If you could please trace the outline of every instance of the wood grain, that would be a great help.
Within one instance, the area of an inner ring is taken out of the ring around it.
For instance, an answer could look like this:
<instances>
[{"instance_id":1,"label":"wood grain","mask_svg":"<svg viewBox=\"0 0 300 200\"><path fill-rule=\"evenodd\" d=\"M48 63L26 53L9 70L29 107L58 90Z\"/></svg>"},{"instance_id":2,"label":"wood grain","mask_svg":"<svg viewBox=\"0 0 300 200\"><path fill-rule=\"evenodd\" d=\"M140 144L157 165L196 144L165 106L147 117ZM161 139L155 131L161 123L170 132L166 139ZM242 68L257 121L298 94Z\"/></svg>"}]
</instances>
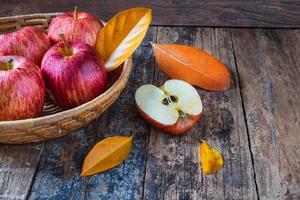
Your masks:
<instances>
[{"instance_id":1,"label":"wood grain","mask_svg":"<svg viewBox=\"0 0 300 200\"><path fill-rule=\"evenodd\" d=\"M146 173L144 199L234 199L257 199L247 135L241 102L240 91L229 29L191 28L190 27L182 28L158 27L157 43L175 43L191 45L196 47L200 47L216 56L228 66L231 72L232 78L231 88L224 92L210 92L198 89L203 101L204 109L202 118L194 129L182 136L176 136L168 135L152 127L149 144L149 150L146 167ZM221 151L225 160L225 165L223 169L216 174L209 176L203 176L199 163L198 147L200 139L205 139L210 144ZM156 68L155 72L154 83L160 86L168 78Z\"/></svg>"},{"instance_id":2,"label":"wood grain","mask_svg":"<svg viewBox=\"0 0 300 200\"><path fill-rule=\"evenodd\" d=\"M94 136L97 129L98 120L96 120L87 127L67 136L49 141L46 143L34 180L30 193L29 199L83 199L85 192L85 185L86 179L80 176L81 167L84 157L90 148L94 143Z\"/></svg>"},{"instance_id":3,"label":"wood grain","mask_svg":"<svg viewBox=\"0 0 300 200\"><path fill-rule=\"evenodd\" d=\"M117 12L127 8L143 6L153 8L153 25L182 25L207 26L262 27L300 27L300 2L296 0L280 0L258 1L251 1L217 0L213 1L205 0L183 0L153 0L149 1L127 0L102 1L94 0L84 1L86 0L78 0L74 1L68 0L63 1L59 0L54 0L50 1L46 0L0 0L0 16L8 16L20 14L28 14L40 12L47 12L70 11L73 9L74 5L78 5L80 10L91 12L97 16L104 20L108 20Z\"/></svg>"},{"instance_id":4,"label":"wood grain","mask_svg":"<svg viewBox=\"0 0 300 200\"><path fill-rule=\"evenodd\" d=\"M0 199L24 199L28 196L36 169L39 162L41 153L45 144L42 143L38 144L18 145L8 145L0 144Z\"/></svg>"},{"instance_id":5,"label":"wood grain","mask_svg":"<svg viewBox=\"0 0 300 200\"><path fill-rule=\"evenodd\" d=\"M254 29L250 30L246 29L233 29L233 35L235 52L241 83L243 99L254 162L259 195L261 199L300 199L300 139L299 135L300 123L300 78L300 50L299 46L300 40L300 30Z\"/></svg>"}]
</instances>

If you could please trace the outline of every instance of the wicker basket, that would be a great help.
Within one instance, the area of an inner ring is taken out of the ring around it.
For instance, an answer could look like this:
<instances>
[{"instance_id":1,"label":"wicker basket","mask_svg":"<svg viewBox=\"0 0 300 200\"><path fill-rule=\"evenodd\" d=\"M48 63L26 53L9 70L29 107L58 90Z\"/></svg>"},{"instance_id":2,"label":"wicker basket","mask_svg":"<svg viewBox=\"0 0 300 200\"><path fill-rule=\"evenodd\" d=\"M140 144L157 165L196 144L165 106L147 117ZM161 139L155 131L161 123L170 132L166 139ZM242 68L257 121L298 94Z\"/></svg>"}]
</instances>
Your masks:
<instances>
[{"instance_id":1,"label":"wicker basket","mask_svg":"<svg viewBox=\"0 0 300 200\"><path fill-rule=\"evenodd\" d=\"M37 142L59 137L76 130L86 125L94 119L101 115L107 108L115 102L124 88L129 78L132 66L132 59L130 58L120 67L109 74L110 86L108 90L104 93L91 101L70 110L63 111L47 96L43 111L40 117L22 120L10 121L0 121L0 143L23 144L21 143ZM60 13L50 13L48 14L34 14L0 18L0 34L14 31L26 26L36 26L44 30L46 30L52 18Z\"/></svg>"}]
</instances>

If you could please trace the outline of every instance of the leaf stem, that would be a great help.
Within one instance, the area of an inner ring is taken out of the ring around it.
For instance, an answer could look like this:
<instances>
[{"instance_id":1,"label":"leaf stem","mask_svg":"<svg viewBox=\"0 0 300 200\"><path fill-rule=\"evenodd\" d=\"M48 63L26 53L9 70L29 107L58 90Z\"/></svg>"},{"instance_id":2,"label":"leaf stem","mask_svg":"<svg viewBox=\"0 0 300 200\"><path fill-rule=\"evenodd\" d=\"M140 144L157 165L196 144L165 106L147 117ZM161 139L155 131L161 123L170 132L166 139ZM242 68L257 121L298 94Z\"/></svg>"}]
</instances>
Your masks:
<instances>
[{"instance_id":1,"label":"leaf stem","mask_svg":"<svg viewBox=\"0 0 300 200\"><path fill-rule=\"evenodd\" d=\"M206 141L201 139L200 142L201 143L205 143L206 145Z\"/></svg>"}]
</instances>

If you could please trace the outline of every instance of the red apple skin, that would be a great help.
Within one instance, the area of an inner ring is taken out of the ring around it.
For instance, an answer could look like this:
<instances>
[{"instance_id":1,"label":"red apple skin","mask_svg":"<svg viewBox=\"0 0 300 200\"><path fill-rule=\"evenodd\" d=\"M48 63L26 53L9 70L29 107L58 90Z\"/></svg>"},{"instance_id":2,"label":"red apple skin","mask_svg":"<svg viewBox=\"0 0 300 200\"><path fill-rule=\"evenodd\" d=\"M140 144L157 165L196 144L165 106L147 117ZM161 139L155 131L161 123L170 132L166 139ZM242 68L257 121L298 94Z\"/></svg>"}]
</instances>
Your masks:
<instances>
[{"instance_id":1,"label":"red apple skin","mask_svg":"<svg viewBox=\"0 0 300 200\"><path fill-rule=\"evenodd\" d=\"M79 42L70 42L69 46L74 55L70 56L65 56L64 43L60 42L53 46L45 55L42 61L41 69L44 76L47 88L50 90L55 100L62 108L67 109L73 108L91 100L103 93L107 87L107 75L103 63L97 54L94 48L87 44Z\"/></svg>"},{"instance_id":2,"label":"red apple skin","mask_svg":"<svg viewBox=\"0 0 300 200\"><path fill-rule=\"evenodd\" d=\"M47 50L51 47L51 43L47 36L44 32L39 29L35 27L25 27L20 30L15 32L14 32L6 34L0 35L0 55L16 55L25 57L35 63L35 64L39 66L43 57Z\"/></svg>"},{"instance_id":3,"label":"red apple skin","mask_svg":"<svg viewBox=\"0 0 300 200\"><path fill-rule=\"evenodd\" d=\"M190 130L196 123L200 118L201 114L201 113L198 115L189 115L188 117L182 118L178 118L177 122L173 125L169 126L162 124L152 118L144 112L137 106L138 111L139 111L143 118L157 128L174 135L180 135Z\"/></svg>"},{"instance_id":4,"label":"red apple skin","mask_svg":"<svg viewBox=\"0 0 300 200\"><path fill-rule=\"evenodd\" d=\"M40 114L43 108L45 97L45 86L43 78L39 67L29 60L19 56L0 56L0 117L0 121L16 120L29 118L36 117ZM12 60L13 69L7 71L3 69L3 65L10 60Z\"/></svg>"},{"instance_id":5,"label":"red apple skin","mask_svg":"<svg viewBox=\"0 0 300 200\"><path fill-rule=\"evenodd\" d=\"M103 27L102 23L98 19L92 15L88 13L84 12L78 12L77 19L73 12L68 12L60 15L54 18L51 23L48 30L48 36L53 43L57 43L61 41L59 34L64 34L67 41L77 41L81 42L86 43L94 47L96 45L96 41L99 33Z\"/></svg>"}]
</instances>

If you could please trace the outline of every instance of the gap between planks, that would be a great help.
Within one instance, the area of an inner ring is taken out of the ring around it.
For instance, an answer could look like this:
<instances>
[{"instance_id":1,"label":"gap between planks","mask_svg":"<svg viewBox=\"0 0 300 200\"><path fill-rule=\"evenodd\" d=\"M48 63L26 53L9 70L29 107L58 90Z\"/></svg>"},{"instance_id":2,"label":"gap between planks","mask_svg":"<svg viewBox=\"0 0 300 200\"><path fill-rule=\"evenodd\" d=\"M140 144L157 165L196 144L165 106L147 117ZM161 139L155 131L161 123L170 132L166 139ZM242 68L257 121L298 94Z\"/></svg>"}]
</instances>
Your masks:
<instances>
[{"instance_id":1,"label":"gap between planks","mask_svg":"<svg viewBox=\"0 0 300 200\"><path fill-rule=\"evenodd\" d=\"M250 152L251 160L252 165L254 169L253 172L253 176L255 185L255 189L258 200L260 200L259 194L258 191L258 186L256 178L256 174L254 166L254 156L252 150L250 136L249 132L248 123L246 117L246 112L243 97L241 89L241 85L239 72L236 58L234 45L232 37L232 29L230 29L230 33L232 45L234 60L237 73L238 84L240 89L239 92L241 99L241 103L243 111L244 119L247 133L248 141L248 147Z\"/></svg>"}]
</instances>

